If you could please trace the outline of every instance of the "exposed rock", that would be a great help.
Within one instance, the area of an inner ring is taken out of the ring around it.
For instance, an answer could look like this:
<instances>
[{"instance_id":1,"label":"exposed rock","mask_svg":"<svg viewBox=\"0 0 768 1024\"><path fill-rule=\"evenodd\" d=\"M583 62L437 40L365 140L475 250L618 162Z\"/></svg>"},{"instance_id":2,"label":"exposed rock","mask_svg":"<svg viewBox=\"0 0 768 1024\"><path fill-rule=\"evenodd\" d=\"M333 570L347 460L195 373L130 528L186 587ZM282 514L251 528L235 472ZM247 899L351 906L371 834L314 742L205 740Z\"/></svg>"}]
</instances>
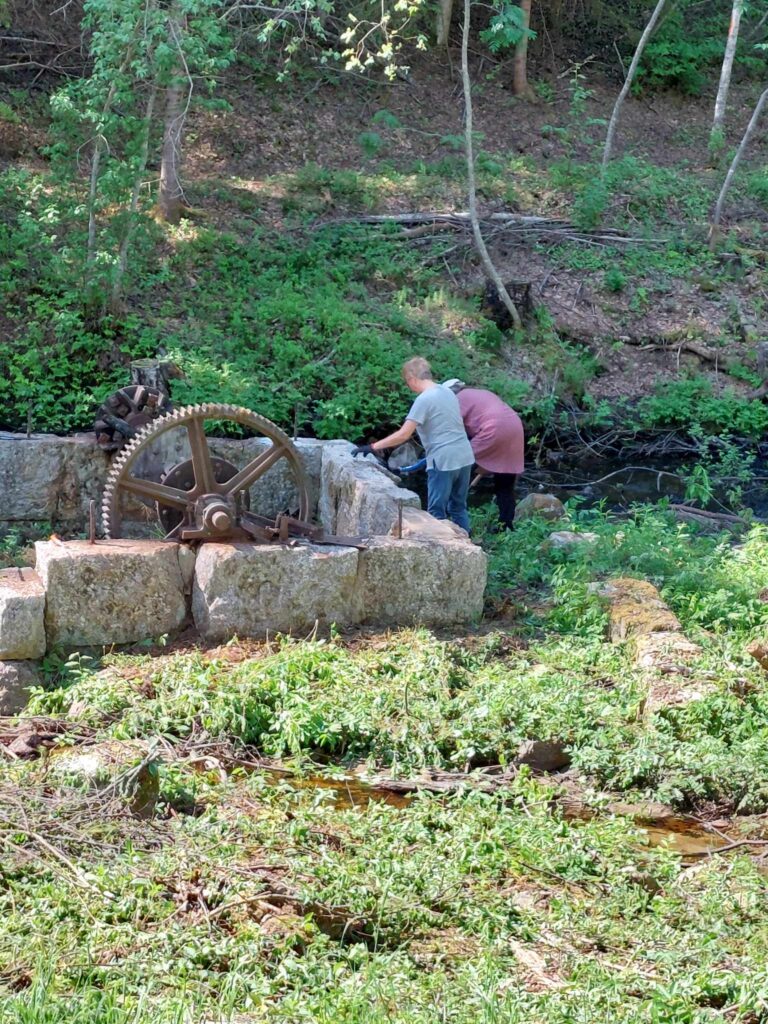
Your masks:
<instances>
[{"instance_id":1,"label":"exposed rock","mask_svg":"<svg viewBox=\"0 0 768 1024\"><path fill-rule=\"evenodd\" d=\"M661 598L656 588L647 581L630 578L620 578L607 582L598 592L610 604L610 637L612 641L617 642L642 635L658 632L679 632L681 627L678 619Z\"/></svg>"},{"instance_id":2,"label":"exposed rock","mask_svg":"<svg viewBox=\"0 0 768 1024\"><path fill-rule=\"evenodd\" d=\"M668 709L679 709L694 701L700 700L712 694L716 688L714 683L710 680L676 674L669 675L657 675L648 679L648 690L642 706L643 713L646 718L661 710Z\"/></svg>"},{"instance_id":3,"label":"exposed rock","mask_svg":"<svg viewBox=\"0 0 768 1024\"><path fill-rule=\"evenodd\" d=\"M0 661L0 716L12 716L23 710L28 700L28 688L32 686L39 686L41 682L36 663L28 661Z\"/></svg>"},{"instance_id":4,"label":"exposed rock","mask_svg":"<svg viewBox=\"0 0 768 1024\"><path fill-rule=\"evenodd\" d=\"M398 499L406 506L420 509L420 501L416 494L398 485L397 478L383 470L371 457L352 458L350 445L345 442L326 445L323 451L322 464L322 490L318 517L327 531L343 536L369 536L387 534L398 521Z\"/></svg>"},{"instance_id":5,"label":"exposed rock","mask_svg":"<svg viewBox=\"0 0 768 1024\"><path fill-rule=\"evenodd\" d=\"M754 641L749 644L746 649L747 653L751 655L763 669L768 670L768 638L762 638Z\"/></svg>"},{"instance_id":6,"label":"exposed rock","mask_svg":"<svg viewBox=\"0 0 768 1024\"><path fill-rule=\"evenodd\" d=\"M74 646L105 645L132 643L174 632L183 624L187 614L183 580L177 544L158 541L98 541L94 546L85 541L58 542L50 541L36 543L37 567L47 593L45 622L48 645Z\"/></svg>"},{"instance_id":7,"label":"exposed rock","mask_svg":"<svg viewBox=\"0 0 768 1024\"><path fill-rule=\"evenodd\" d=\"M529 766L536 771L547 772L554 772L569 766L571 759L565 748L565 744L558 740L527 740L520 744L515 760L517 764Z\"/></svg>"},{"instance_id":8,"label":"exposed rock","mask_svg":"<svg viewBox=\"0 0 768 1024\"><path fill-rule=\"evenodd\" d=\"M660 631L636 636L635 647L636 652L635 661L641 668L668 673L683 670L702 653L700 646L687 639L680 631Z\"/></svg>"},{"instance_id":9,"label":"exposed rock","mask_svg":"<svg viewBox=\"0 0 768 1024\"><path fill-rule=\"evenodd\" d=\"M598 535L591 532L578 533L571 531L556 531L551 533L544 543L548 547L556 549L563 549L594 545L598 540Z\"/></svg>"},{"instance_id":10,"label":"exposed rock","mask_svg":"<svg viewBox=\"0 0 768 1024\"><path fill-rule=\"evenodd\" d=\"M40 577L31 568L14 568L0 571L0 660L18 660L37 659L44 655L46 648L44 621L45 593Z\"/></svg>"},{"instance_id":11,"label":"exposed rock","mask_svg":"<svg viewBox=\"0 0 768 1024\"><path fill-rule=\"evenodd\" d=\"M551 494L529 493L517 504L515 512L515 522L534 516L538 516L551 521L561 518L565 515L565 508L561 501Z\"/></svg>"},{"instance_id":12,"label":"exposed rock","mask_svg":"<svg viewBox=\"0 0 768 1024\"><path fill-rule=\"evenodd\" d=\"M359 582L363 622L381 625L397 625L418 624L436 626L473 622L481 617L487 573L487 560L483 550L465 539L446 543L410 538L374 537L360 554L360 578Z\"/></svg>"},{"instance_id":13,"label":"exposed rock","mask_svg":"<svg viewBox=\"0 0 768 1024\"><path fill-rule=\"evenodd\" d=\"M647 670L646 680L648 689L642 705L645 716L650 716L663 708L680 708L691 702L705 697L715 689L714 683L708 679L697 678L690 666L702 653L701 647L688 639L679 631L660 631L637 636L635 642L635 660L639 667Z\"/></svg>"},{"instance_id":14,"label":"exposed rock","mask_svg":"<svg viewBox=\"0 0 768 1024\"><path fill-rule=\"evenodd\" d=\"M86 747L60 747L49 751L48 773L50 778L63 783L70 782L88 789L99 791L103 796L119 798L127 803L132 813L143 817L151 815L159 794L158 758L152 753L149 742L135 740L125 741L111 740Z\"/></svg>"},{"instance_id":15,"label":"exposed rock","mask_svg":"<svg viewBox=\"0 0 768 1024\"><path fill-rule=\"evenodd\" d=\"M233 636L256 637L275 631L307 633L317 622L321 625L353 623L359 621L359 603L357 587L358 551L353 548L308 545L294 548L272 545L208 543L202 546L197 558L193 591L192 608L196 627L206 639L223 640Z\"/></svg>"}]
</instances>

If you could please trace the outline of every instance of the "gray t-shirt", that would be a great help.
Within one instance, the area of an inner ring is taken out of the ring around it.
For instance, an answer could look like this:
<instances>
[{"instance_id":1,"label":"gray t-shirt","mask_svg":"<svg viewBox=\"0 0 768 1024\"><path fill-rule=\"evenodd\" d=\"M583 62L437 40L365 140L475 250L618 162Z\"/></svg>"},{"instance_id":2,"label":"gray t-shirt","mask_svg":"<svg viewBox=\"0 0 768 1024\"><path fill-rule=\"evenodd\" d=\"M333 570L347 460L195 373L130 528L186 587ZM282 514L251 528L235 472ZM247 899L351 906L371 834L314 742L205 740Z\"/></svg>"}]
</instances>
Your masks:
<instances>
[{"instance_id":1,"label":"gray t-shirt","mask_svg":"<svg viewBox=\"0 0 768 1024\"><path fill-rule=\"evenodd\" d=\"M416 423L419 436L426 452L427 468L436 468L440 470L456 470L474 463L474 455L465 430L457 397L451 390L437 384L417 395L406 418Z\"/></svg>"}]
</instances>

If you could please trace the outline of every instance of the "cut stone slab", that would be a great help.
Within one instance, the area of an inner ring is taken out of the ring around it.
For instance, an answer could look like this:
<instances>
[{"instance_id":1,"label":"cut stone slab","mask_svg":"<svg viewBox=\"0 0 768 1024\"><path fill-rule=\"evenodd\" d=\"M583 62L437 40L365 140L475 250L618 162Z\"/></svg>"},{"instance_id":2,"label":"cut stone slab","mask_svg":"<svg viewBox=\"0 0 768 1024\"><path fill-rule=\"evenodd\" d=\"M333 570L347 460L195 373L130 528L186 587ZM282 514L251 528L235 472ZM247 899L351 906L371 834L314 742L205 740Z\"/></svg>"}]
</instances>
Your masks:
<instances>
[{"instance_id":1,"label":"cut stone slab","mask_svg":"<svg viewBox=\"0 0 768 1024\"><path fill-rule=\"evenodd\" d=\"M42 681L35 661L0 661L0 716L14 716L23 710L29 700L28 689L33 686L39 686Z\"/></svg>"},{"instance_id":2,"label":"cut stone slab","mask_svg":"<svg viewBox=\"0 0 768 1024\"><path fill-rule=\"evenodd\" d=\"M109 465L108 455L99 449L92 434L79 434L68 437L44 434L11 434L0 437L0 493L3 497L0 519L7 521L42 521L74 527L81 526L87 520L89 500L94 499L99 504Z\"/></svg>"},{"instance_id":3,"label":"cut stone slab","mask_svg":"<svg viewBox=\"0 0 768 1024\"><path fill-rule=\"evenodd\" d=\"M564 743L558 740L527 740L520 744L515 760L517 764L529 766L536 771L547 772L553 772L570 766L571 758L566 752Z\"/></svg>"},{"instance_id":4,"label":"cut stone slab","mask_svg":"<svg viewBox=\"0 0 768 1024\"><path fill-rule=\"evenodd\" d=\"M222 640L234 637L260 637L273 632L306 633L316 625L349 624L359 621L359 601L357 588L358 552L355 548L308 545L293 548L274 545L208 543L203 545L197 557L192 602L192 611L197 629L207 640Z\"/></svg>"},{"instance_id":5,"label":"cut stone slab","mask_svg":"<svg viewBox=\"0 0 768 1024\"><path fill-rule=\"evenodd\" d=\"M49 541L36 543L37 570L46 590L45 626L49 646L97 646L132 643L174 632L185 622L187 610L178 544L158 541L112 540L90 544L86 541L57 542Z\"/></svg>"},{"instance_id":6,"label":"cut stone slab","mask_svg":"<svg viewBox=\"0 0 768 1024\"><path fill-rule=\"evenodd\" d=\"M467 540L445 543L413 538L374 537L370 539L367 549L360 553L360 577L359 582L363 622L379 625L420 625L439 626L477 621L482 613L487 574L487 561L484 551Z\"/></svg>"},{"instance_id":7,"label":"cut stone slab","mask_svg":"<svg viewBox=\"0 0 768 1024\"><path fill-rule=\"evenodd\" d=\"M565 508L561 501L551 494L529 493L517 504L514 519L518 521L535 516L550 520L555 520L561 518L565 515Z\"/></svg>"},{"instance_id":8,"label":"cut stone slab","mask_svg":"<svg viewBox=\"0 0 768 1024\"><path fill-rule=\"evenodd\" d=\"M346 443L325 445L322 458L322 489L319 510L319 517L326 531L342 536L371 536L388 534L398 521L398 501L402 501L404 507L421 508L418 495L398 485L396 477L379 467L372 458L351 457L352 446Z\"/></svg>"},{"instance_id":9,"label":"cut stone slab","mask_svg":"<svg viewBox=\"0 0 768 1024\"><path fill-rule=\"evenodd\" d=\"M610 607L610 639L614 642L619 642L630 638L657 632L680 632L681 626L679 621L660 596L658 590L647 581L630 578L620 578L607 582L597 593L608 602Z\"/></svg>"},{"instance_id":10,"label":"cut stone slab","mask_svg":"<svg viewBox=\"0 0 768 1024\"><path fill-rule=\"evenodd\" d=\"M159 791L158 759L151 751L149 742L137 740L112 740L90 746L53 748L48 754L48 777L63 784L70 783L120 799L127 803L132 813L142 817L150 816L158 799Z\"/></svg>"},{"instance_id":11,"label":"cut stone slab","mask_svg":"<svg viewBox=\"0 0 768 1024\"><path fill-rule=\"evenodd\" d=\"M45 654L46 644L44 620L45 604L45 592L42 581L36 572L30 568L12 568L0 571L0 660L13 660L17 661L40 658Z\"/></svg>"}]
</instances>

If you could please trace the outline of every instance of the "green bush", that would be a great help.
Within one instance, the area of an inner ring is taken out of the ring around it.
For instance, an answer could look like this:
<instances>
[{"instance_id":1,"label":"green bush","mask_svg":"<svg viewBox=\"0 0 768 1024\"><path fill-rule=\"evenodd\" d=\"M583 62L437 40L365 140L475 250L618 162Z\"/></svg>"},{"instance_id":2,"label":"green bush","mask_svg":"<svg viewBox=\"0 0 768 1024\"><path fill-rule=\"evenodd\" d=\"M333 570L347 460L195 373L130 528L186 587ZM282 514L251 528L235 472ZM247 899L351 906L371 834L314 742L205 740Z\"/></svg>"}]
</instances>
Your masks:
<instances>
[{"instance_id":1,"label":"green bush","mask_svg":"<svg viewBox=\"0 0 768 1024\"><path fill-rule=\"evenodd\" d=\"M637 410L637 425L643 429L659 427L677 427L699 435L713 435L727 432L734 435L751 438L761 438L768 430L768 408L758 400L746 400L729 389L715 395L710 380L696 377L688 380L674 381L661 387L656 394L640 401Z\"/></svg>"}]
</instances>

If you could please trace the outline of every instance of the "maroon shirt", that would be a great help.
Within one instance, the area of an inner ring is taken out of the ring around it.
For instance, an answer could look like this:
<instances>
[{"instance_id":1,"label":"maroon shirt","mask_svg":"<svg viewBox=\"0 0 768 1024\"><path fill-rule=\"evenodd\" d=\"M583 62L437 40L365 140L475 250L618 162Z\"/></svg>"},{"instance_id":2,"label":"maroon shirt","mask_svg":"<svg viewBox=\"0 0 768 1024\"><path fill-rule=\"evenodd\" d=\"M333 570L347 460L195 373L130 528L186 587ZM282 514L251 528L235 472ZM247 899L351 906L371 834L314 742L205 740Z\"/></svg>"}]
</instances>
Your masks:
<instances>
[{"instance_id":1,"label":"maroon shirt","mask_svg":"<svg viewBox=\"0 0 768 1024\"><path fill-rule=\"evenodd\" d=\"M524 468L524 431L522 423L516 412L493 393L484 389L462 388L457 396L464 424L478 466L490 473L521 474Z\"/></svg>"}]
</instances>

